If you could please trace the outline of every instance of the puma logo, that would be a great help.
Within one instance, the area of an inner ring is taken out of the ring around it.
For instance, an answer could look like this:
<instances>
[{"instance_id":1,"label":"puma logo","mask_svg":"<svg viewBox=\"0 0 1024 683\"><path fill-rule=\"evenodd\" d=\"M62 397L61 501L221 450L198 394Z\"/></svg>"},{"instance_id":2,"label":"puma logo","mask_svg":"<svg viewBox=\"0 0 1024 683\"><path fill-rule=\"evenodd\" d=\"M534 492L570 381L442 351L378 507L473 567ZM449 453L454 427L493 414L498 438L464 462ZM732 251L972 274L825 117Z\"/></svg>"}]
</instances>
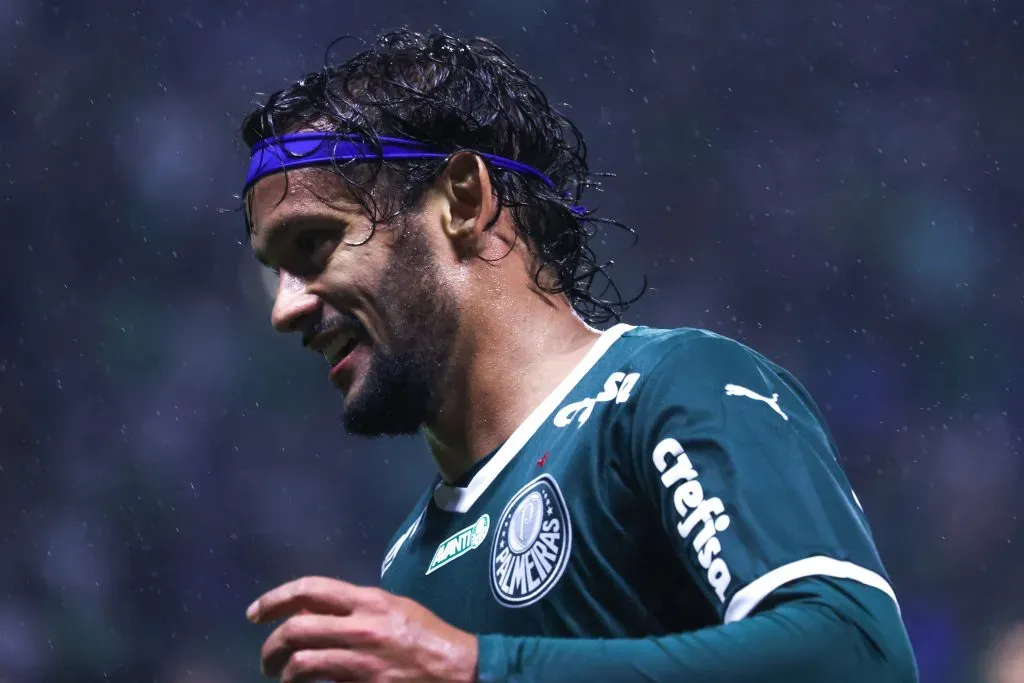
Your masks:
<instances>
[{"instance_id":1,"label":"puma logo","mask_svg":"<svg viewBox=\"0 0 1024 683\"><path fill-rule=\"evenodd\" d=\"M733 384L726 384L725 391L727 396L738 396L748 398L765 403L770 407L784 419L788 421L788 417L781 409L778 403L779 394L775 393L769 398L759 394L745 387Z\"/></svg>"}]
</instances>

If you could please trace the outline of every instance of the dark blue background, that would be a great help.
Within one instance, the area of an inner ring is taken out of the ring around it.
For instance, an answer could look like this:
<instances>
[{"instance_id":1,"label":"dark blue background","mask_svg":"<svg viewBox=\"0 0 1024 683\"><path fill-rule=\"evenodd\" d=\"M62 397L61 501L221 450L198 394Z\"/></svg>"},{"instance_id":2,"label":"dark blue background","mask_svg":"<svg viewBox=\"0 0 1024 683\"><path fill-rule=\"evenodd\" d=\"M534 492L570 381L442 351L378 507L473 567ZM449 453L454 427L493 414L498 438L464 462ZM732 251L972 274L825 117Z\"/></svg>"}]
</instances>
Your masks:
<instances>
[{"instance_id":1,"label":"dark blue background","mask_svg":"<svg viewBox=\"0 0 1024 683\"><path fill-rule=\"evenodd\" d=\"M619 282L630 293L647 273L654 288L626 320L660 326L701 325L751 344L799 375L826 411L895 583L927 683L1020 682L999 659L1023 655L1024 587L1021 486L1024 279L1022 274L1024 43L1019 2L970 0L641 2L527 0L209 2L1 0L0 10L0 213L3 229L0 299L0 681L227 683L257 680L261 630L246 624L242 610L265 588L298 575L324 573L372 583L388 539L433 470L419 440L361 441L344 435L323 362L270 330L264 286L233 208L247 163L235 131L254 98L320 66L330 38L404 25L495 37L569 110L587 137L594 168L620 174L586 202L635 226L641 237L635 249L613 233L601 250L617 257Z\"/></svg>"}]
</instances>

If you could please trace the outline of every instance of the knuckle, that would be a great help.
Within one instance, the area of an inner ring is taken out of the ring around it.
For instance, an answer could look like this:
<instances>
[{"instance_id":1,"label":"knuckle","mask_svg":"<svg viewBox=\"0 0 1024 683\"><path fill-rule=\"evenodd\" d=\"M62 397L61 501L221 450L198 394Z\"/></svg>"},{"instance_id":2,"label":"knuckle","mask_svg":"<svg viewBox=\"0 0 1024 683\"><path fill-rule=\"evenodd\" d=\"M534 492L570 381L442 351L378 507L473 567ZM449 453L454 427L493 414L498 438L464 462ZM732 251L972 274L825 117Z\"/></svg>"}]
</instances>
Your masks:
<instances>
[{"instance_id":1,"label":"knuckle","mask_svg":"<svg viewBox=\"0 0 1024 683\"><path fill-rule=\"evenodd\" d=\"M370 647L382 645L387 639L387 633L376 623L365 623L356 627L351 635L353 639L364 646L370 646Z\"/></svg>"},{"instance_id":2,"label":"knuckle","mask_svg":"<svg viewBox=\"0 0 1024 683\"><path fill-rule=\"evenodd\" d=\"M366 604L371 607L380 610L384 610L388 608L395 599L391 594L380 588L376 587L370 587L365 589L364 599Z\"/></svg>"},{"instance_id":3,"label":"knuckle","mask_svg":"<svg viewBox=\"0 0 1024 683\"><path fill-rule=\"evenodd\" d=\"M292 654L289 661L289 668L295 673L302 673L311 670L320 664L320 653L315 650L299 650Z\"/></svg>"},{"instance_id":4,"label":"knuckle","mask_svg":"<svg viewBox=\"0 0 1024 683\"><path fill-rule=\"evenodd\" d=\"M301 642L309 630L309 619L304 615L299 615L285 621L280 628L280 636L284 645L289 647L294 646Z\"/></svg>"},{"instance_id":5,"label":"knuckle","mask_svg":"<svg viewBox=\"0 0 1024 683\"><path fill-rule=\"evenodd\" d=\"M294 581L292 593L294 596L307 594L315 590L316 584L315 577L304 577Z\"/></svg>"},{"instance_id":6,"label":"knuckle","mask_svg":"<svg viewBox=\"0 0 1024 683\"><path fill-rule=\"evenodd\" d=\"M303 596L307 597L319 595L330 591L332 580L322 576L306 576L295 581L293 588L292 597L298 597Z\"/></svg>"},{"instance_id":7,"label":"knuckle","mask_svg":"<svg viewBox=\"0 0 1024 683\"><path fill-rule=\"evenodd\" d=\"M387 670L387 664L381 659L374 655L361 652L353 652L350 657L347 663L347 667L350 673L361 680L365 679L376 680L379 675Z\"/></svg>"},{"instance_id":8,"label":"knuckle","mask_svg":"<svg viewBox=\"0 0 1024 683\"><path fill-rule=\"evenodd\" d=\"M309 675L315 673L319 673L322 668L322 656L320 652L313 650L300 650L292 654L283 670L281 671L280 680L283 682L289 682L299 680L307 680Z\"/></svg>"}]
</instances>

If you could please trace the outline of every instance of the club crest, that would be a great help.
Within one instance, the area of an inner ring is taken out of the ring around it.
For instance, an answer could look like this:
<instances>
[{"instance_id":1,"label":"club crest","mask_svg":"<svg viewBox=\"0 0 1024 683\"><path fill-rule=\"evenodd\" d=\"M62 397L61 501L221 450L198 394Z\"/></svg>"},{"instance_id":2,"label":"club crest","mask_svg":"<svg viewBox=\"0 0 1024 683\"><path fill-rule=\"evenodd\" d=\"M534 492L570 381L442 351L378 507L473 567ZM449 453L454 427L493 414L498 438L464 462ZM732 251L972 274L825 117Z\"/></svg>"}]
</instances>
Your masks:
<instances>
[{"instance_id":1,"label":"club crest","mask_svg":"<svg viewBox=\"0 0 1024 683\"><path fill-rule=\"evenodd\" d=\"M493 595L498 602L508 607L522 607L530 605L542 598L557 582L565 571L571 550L572 536L568 510L558 484L550 474L543 474L524 486L507 504L498 521L492 544L490 581Z\"/></svg>"}]
</instances>

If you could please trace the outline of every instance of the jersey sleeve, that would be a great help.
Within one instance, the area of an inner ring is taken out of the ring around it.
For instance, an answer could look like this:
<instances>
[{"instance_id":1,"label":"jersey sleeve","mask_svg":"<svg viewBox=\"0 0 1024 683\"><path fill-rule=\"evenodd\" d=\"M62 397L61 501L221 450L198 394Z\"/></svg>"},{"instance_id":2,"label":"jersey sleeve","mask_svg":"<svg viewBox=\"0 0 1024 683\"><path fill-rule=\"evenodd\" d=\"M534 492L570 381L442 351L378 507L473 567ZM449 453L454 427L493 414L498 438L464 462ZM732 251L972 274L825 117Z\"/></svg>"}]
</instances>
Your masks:
<instances>
[{"instance_id":1,"label":"jersey sleeve","mask_svg":"<svg viewBox=\"0 0 1024 683\"><path fill-rule=\"evenodd\" d=\"M772 607L740 621L682 633L631 639L602 638L598 639L543 638L491 634L478 636L478 683L562 683L566 681L613 681L617 683L775 683L918 683L919 677L913 652L893 602L884 593L860 584L828 578L804 578L781 588L771 597Z\"/></svg>"},{"instance_id":2,"label":"jersey sleeve","mask_svg":"<svg viewBox=\"0 0 1024 683\"><path fill-rule=\"evenodd\" d=\"M879 557L864 514L838 462L832 440L810 397L791 376L745 346L714 334L697 332L667 341L659 359L638 383L626 446L636 489L649 506L686 572L726 624L754 613L769 594L794 581L812 576L854 580L895 597Z\"/></svg>"}]
</instances>

